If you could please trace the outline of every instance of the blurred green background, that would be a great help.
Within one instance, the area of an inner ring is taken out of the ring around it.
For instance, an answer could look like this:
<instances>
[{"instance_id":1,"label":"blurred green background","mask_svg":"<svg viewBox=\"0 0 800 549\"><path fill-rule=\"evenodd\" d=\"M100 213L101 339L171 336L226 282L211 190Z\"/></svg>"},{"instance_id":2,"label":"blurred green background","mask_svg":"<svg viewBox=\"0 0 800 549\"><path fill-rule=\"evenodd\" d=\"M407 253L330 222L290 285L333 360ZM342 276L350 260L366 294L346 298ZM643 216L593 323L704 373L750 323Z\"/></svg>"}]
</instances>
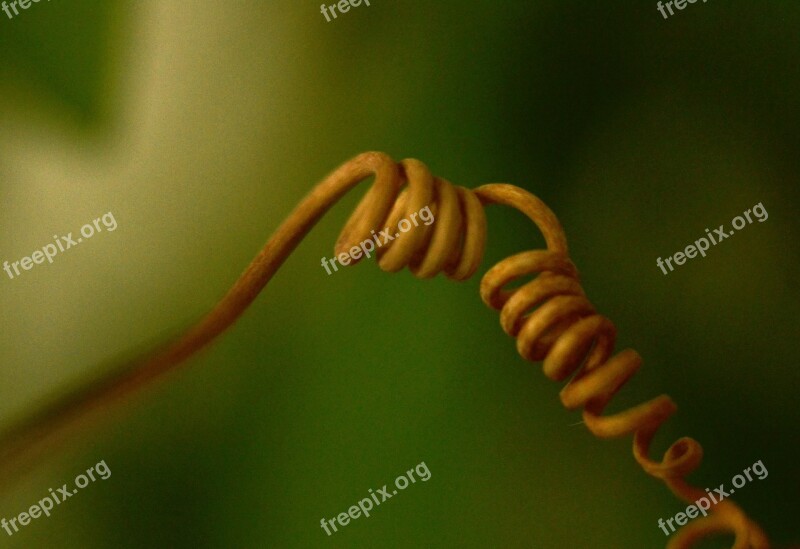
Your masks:
<instances>
[{"instance_id":1,"label":"blurred green background","mask_svg":"<svg viewBox=\"0 0 800 549\"><path fill-rule=\"evenodd\" d=\"M502 180L527 188L545 200L561 218L590 300L618 324L620 347L634 346L645 358L644 368L614 401L612 412L666 391L681 407L656 438L659 455L677 436L690 435L703 443L707 457L692 481L714 488L760 459L770 475L737 491L736 498L779 546L800 541L798 534L798 238L800 115L800 6L790 1L694 3L665 22L652 2L506 1L372 1L326 24L315 2L129 2L108 0L37 3L12 21L0 15L0 260L14 261L111 210L120 226L13 280L0 276L0 428L5 428L124 359L175 333L212 307L299 199L328 171L364 149L424 160L436 174L466 187ZM659 483L642 473L630 455L630 440L598 441L558 404L559 387L522 359L478 296L478 276L463 284L381 273L371 262L328 277L320 265L361 193L353 193L319 224L237 325L179 374L126 405L112 420L67 444L17 483L0 491L0 518L17 514L102 459L113 473L11 538L0 531L0 545L17 548L262 547L663 547L666 539L655 523L686 508ZM664 277L654 264L761 201L770 217ZM328 538L319 525L424 460L433 475ZM542 246L541 236L521 215L492 207L488 251L480 273L506 255ZM702 547L730 547L724 536Z\"/></svg>"}]
</instances>

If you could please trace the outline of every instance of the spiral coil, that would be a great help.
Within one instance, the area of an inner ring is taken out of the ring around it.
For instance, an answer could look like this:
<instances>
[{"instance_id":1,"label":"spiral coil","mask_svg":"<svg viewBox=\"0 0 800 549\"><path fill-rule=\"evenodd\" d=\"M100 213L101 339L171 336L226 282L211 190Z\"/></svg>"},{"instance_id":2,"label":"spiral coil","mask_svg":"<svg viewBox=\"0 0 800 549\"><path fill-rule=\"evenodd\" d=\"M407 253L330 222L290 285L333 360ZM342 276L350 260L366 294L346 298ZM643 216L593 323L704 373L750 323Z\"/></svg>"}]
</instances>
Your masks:
<instances>
[{"instance_id":1,"label":"spiral coil","mask_svg":"<svg viewBox=\"0 0 800 549\"><path fill-rule=\"evenodd\" d=\"M46 451L80 427L91 417L105 417L110 407L184 365L188 359L215 340L244 313L311 229L340 198L361 182L374 176L373 184L346 223L335 245L337 255L372 237L372 230L396 224L401 218L428 206L436 222L399 235L378 250L378 265L389 273L408 267L416 277L429 278L441 273L454 280L465 280L473 275L483 259L487 233L484 206L497 203L515 208L532 220L543 234L547 249L523 252L502 260L486 273L479 288L483 302L500 312L500 322L506 333L516 338L519 355L530 361L542 361L545 375L559 381L574 375L561 392L561 401L569 409L583 408L584 423L594 435L604 438L634 434L633 455L647 473L662 480L678 498L690 503L707 495L683 480L700 465L703 449L692 438L681 438L668 449L660 463L649 458L649 446L659 426L677 409L665 394L615 415L602 416L603 409L640 366L642 360L634 350L624 350L613 356L616 330L612 322L595 311L580 285L577 269L569 259L565 235L555 215L542 201L526 191L508 184L488 184L471 191L432 175L424 163L411 159L396 163L384 153L370 152L358 155L332 172L306 196L276 231L231 288L209 313L166 345L67 398L0 437L0 486L19 478L19 470L29 468L35 459L53 453ZM666 549L685 549L712 533L734 533L734 549L769 549L769 543L763 531L727 498L713 505L709 516L693 520L674 535ZM533 279L511 290L505 288L511 283L532 275Z\"/></svg>"},{"instance_id":2,"label":"spiral coil","mask_svg":"<svg viewBox=\"0 0 800 549\"><path fill-rule=\"evenodd\" d=\"M422 162L410 158L397 163L383 153L365 153L348 162L329 178L349 173L348 187L374 173L375 181L342 230L335 247L337 255L369 237L371 230L395 225L402 218L428 205L436 217L433 224L402 235L379 250L378 265L391 273L406 267L418 278L428 278L440 273L456 281L471 277L481 263L487 235L484 205L501 204L518 209L535 223L543 235L548 249L522 252L498 262L483 277L479 288L483 302L499 311L502 329L517 340L518 353L527 361L542 362L545 376L559 382L573 375L559 395L566 409L583 409L583 420L590 432L600 438L634 435L633 453L636 460L648 474L664 481L676 496L691 504L706 493L687 484L683 479L700 465L703 450L698 442L685 436L671 445L660 462L649 459L649 446L659 426L678 408L665 394L619 413L603 416L603 411L620 388L636 373L643 359L630 348L613 355L617 330L610 320L596 312L580 285L577 269L569 258L565 235L555 215L541 200L524 190L507 184L488 184L473 190L455 186L445 179L433 176ZM668 544L668 549L684 549L712 533L734 533L734 549L761 549L770 547L764 532L733 503L725 499L712 507L712 515L694 520L679 530ZM511 290L504 289L510 284L532 275L533 279Z\"/></svg>"}]
</instances>

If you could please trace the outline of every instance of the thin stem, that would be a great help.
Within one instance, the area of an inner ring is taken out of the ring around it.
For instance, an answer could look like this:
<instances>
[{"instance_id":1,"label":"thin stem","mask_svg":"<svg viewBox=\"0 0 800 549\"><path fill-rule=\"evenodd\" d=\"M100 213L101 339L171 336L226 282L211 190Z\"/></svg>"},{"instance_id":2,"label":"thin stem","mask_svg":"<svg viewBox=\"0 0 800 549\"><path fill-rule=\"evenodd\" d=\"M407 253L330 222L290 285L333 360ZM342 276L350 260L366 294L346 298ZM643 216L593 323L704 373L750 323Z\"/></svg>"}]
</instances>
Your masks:
<instances>
[{"instance_id":1,"label":"thin stem","mask_svg":"<svg viewBox=\"0 0 800 549\"><path fill-rule=\"evenodd\" d=\"M0 485L7 486L20 470L32 468L35 458L81 427L94 423L95 419L106 416L102 412L143 389L183 365L187 360L212 342L238 319L255 299L296 247L328 210L352 188L372 175L376 175L376 184L381 181L397 184L398 179L394 162L386 154L369 152L359 155L333 172L307 195L277 230L227 293L207 315L177 338L146 358L137 360L106 378L61 401L4 434L0 439ZM369 217L381 216L380 207L375 210Z\"/></svg>"}]
</instances>

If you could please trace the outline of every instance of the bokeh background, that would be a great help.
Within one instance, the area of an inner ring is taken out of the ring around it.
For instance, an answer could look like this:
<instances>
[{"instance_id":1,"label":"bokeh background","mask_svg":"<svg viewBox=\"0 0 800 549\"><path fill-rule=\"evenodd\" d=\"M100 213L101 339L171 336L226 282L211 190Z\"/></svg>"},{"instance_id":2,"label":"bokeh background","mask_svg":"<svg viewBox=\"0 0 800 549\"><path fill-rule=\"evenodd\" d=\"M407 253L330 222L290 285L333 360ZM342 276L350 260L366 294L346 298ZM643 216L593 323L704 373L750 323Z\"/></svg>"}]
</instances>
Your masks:
<instances>
[{"instance_id":1,"label":"bokeh background","mask_svg":"<svg viewBox=\"0 0 800 549\"><path fill-rule=\"evenodd\" d=\"M645 357L644 368L615 400L612 410L667 392L681 407L656 439L658 453L679 435L701 440L707 457L692 481L714 487L761 459L770 475L737 491L736 498L781 547L798 541L798 268L800 141L800 5L789 1L695 3L665 22L652 2L373 0L327 24L315 2L85 1L35 3L12 21L0 13L0 260L14 261L111 210L120 226L13 280L0 276L0 428L6 428L187 326L216 302L299 199L327 172L364 149L424 160L436 173L466 187L501 180L536 192L559 214L590 299L619 327L620 347L633 346ZM321 222L237 325L182 372L123 406L113 417L56 450L30 473L0 489L0 517L12 517L102 459L113 472L12 538L0 531L0 545L16 548L265 547L664 547L665 537L655 524L685 508L659 483L643 474L630 456L630 440L598 441L558 404L559 387L522 359L478 296L478 276L463 284L381 273L371 261L328 277L320 264L359 197L356 191ZM755 224L665 277L654 262L671 254L760 201L770 214L767 222ZM433 475L328 538L319 525L423 460ZM508 254L542 246L542 238L521 215L490 208L490 241L481 272ZM702 547L730 547L724 536Z\"/></svg>"}]
</instances>

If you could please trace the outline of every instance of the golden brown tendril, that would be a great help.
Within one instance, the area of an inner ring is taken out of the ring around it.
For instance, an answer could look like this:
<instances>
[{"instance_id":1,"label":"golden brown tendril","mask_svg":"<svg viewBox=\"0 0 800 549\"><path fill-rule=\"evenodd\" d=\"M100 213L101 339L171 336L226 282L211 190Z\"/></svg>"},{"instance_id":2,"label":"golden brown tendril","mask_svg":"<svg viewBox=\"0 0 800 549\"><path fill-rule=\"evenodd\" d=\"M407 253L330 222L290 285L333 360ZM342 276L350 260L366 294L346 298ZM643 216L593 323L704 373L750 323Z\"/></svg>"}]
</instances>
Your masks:
<instances>
[{"instance_id":1,"label":"golden brown tendril","mask_svg":"<svg viewBox=\"0 0 800 549\"><path fill-rule=\"evenodd\" d=\"M569 259L565 235L555 215L541 200L526 191L507 184L486 184L472 191L432 175L424 164L412 158L396 163L384 153L370 152L357 156L330 174L302 201L213 310L178 339L159 352L28 423L3 439L4 458L18 461L84 422L92 411L100 411L174 369L222 333L243 313L302 239L335 202L361 181L375 175L375 180L341 232L335 247L337 255L372 237L372 230L395 226L399 220L429 205L436 222L403 234L378 249L378 265L391 273L407 266L416 277L429 278L441 272L453 280L466 280L476 271L482 259L486 240L485 204L501 204L515 208L532 220L543 234L548 249L523 252L502 260L487 272L479 285L484 303L499 311L502 328L517 341L518 354L530 361L543 361L544 375L559 382L575 374L561 391L561 401L567 409L583 408L584 423L596 437L608 438L634 434L633 456L647 473L663 481L677 497L691 504L707 493L686 483L684 478L699 466L703 448L692 438L682 437L669 448L660 462L649 459L649 445L659 426L677 409L666 394L617 414L602 416L605 406L641 365L641 357L630 348L613 355L616 331L612 322L596 312L581 288L576 267ZM711 515L691 521L670 540L667 549L685 549L715 532L735 534L734 549L769 549L768 537L736 504L726 499L711 507ZM504 289L508 284L531 275L539 275L513 290Z\"/></svg>"}]
</instances>

